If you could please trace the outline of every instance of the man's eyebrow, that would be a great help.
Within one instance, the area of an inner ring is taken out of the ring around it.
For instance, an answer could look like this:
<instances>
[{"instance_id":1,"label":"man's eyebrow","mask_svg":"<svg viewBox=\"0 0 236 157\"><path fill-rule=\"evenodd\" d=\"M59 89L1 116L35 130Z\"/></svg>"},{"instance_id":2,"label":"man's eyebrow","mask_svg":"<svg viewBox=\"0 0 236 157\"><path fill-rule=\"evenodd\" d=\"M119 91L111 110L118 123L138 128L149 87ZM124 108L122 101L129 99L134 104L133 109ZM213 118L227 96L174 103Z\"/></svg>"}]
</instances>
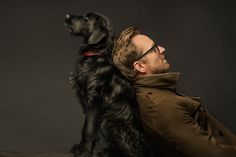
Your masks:
<instances>
[{"instance_id":1,"label":"man's eyebrow","mask_svg":"<svg viewBox=\"0 0 236 157\"><path fill-rule=\"evenodd\" d=\"M157 43L153 42L152 47L156 46L156 44Z\"/></svg>"}]
</instances>

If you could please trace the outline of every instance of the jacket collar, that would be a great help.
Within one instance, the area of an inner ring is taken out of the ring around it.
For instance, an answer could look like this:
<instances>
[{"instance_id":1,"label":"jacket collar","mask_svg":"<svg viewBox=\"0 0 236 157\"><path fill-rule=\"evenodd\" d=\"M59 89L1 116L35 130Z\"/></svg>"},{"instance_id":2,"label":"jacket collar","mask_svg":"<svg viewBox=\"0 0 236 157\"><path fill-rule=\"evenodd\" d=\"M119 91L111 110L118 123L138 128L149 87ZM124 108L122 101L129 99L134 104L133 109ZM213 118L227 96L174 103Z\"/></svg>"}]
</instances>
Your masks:
<instances>
[{"instance_id":1,"label":"jacket collar","mask_svg":"<svg viewBox=\"0 0 236 157\"><path fill-rule=\"evenodd\" d=\"M156 74L143 77L137 78L139 79L134 80L134 86L137 91L139 91L146 88L164 89L168 89L174 91L176 91L176 86L179 79L180 73L176 72L172 72L168 73Z\"/></svg>"}]
</instances>

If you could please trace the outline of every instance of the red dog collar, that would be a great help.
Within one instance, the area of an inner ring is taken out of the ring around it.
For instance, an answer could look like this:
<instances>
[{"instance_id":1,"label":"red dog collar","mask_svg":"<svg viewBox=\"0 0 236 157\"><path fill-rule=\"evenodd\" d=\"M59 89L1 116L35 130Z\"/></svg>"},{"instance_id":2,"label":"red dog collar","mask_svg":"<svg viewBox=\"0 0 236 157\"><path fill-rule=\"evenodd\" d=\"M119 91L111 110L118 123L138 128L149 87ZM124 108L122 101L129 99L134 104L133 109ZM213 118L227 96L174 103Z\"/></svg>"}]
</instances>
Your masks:
<instances>
[{"instance_id":1,"label":"red dog collar","mask_svg":"<svg viewBox=\"0 0 236 157\"><path fill-rule=\"evenodd\" d=\"M102 56L98 53L96 53L89 51L87 52L83 52L81 55L88 57L93 56Z\"/></svg>"}]
</instances>

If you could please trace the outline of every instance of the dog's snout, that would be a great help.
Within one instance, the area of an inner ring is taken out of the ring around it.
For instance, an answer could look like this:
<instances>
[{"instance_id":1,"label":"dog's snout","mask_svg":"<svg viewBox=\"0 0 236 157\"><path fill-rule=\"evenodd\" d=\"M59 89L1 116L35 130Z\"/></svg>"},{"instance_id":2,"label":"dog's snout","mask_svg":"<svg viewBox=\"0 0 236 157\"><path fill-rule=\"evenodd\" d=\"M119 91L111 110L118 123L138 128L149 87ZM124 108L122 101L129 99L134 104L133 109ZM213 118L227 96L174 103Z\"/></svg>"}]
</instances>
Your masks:
<instances>
[{"instance_id":1,"label":"dog's snout","mask_svg":"<svg viewBox=\"0 0 236 157\"><path fill-rule=\"evenodd\" d=\"M64 23L66 26L71 24L71 15L67 14L66 14L65 19L65 23Z\"/></svg>"}]
</instances>

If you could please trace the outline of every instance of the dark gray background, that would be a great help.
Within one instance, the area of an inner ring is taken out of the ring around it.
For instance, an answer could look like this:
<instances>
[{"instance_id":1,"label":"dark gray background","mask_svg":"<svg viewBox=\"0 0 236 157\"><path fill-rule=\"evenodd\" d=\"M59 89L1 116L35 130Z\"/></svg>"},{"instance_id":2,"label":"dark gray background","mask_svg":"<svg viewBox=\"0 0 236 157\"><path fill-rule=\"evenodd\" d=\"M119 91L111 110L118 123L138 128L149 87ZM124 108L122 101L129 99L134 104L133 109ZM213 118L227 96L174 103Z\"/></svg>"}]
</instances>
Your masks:
<instances>
[{"instance_id":1,"label":"dark gray background","mask_svg":"<svg viewBox=\"0 0 236 157\"><path fill-rule=\"evenodd\" d=\"M119 32L126 27L135 25L161 45L166 48L166 57L172 66L172 71L181 71L181 78L178 86L181 91L189 95L201 97L206 108L235 133L236 132L235 115L236 106L235 83L236 75L235 66L236 14L235 10L236 6L232 1L160 1L156 0L134 1L116 1L106 0L93 1L89 0L59 1L22 1L0 0L0 117L0 150L28 150L51 149L68 149L80 139L80 132L83 122L83 115L68 81L69 73L75 62L80 42L78 38L70 36L63 26L65 13L78 14L83 14L90 11L96 11L109 17L113 22L115 31Z\"/></svg>"}]
</instances>

